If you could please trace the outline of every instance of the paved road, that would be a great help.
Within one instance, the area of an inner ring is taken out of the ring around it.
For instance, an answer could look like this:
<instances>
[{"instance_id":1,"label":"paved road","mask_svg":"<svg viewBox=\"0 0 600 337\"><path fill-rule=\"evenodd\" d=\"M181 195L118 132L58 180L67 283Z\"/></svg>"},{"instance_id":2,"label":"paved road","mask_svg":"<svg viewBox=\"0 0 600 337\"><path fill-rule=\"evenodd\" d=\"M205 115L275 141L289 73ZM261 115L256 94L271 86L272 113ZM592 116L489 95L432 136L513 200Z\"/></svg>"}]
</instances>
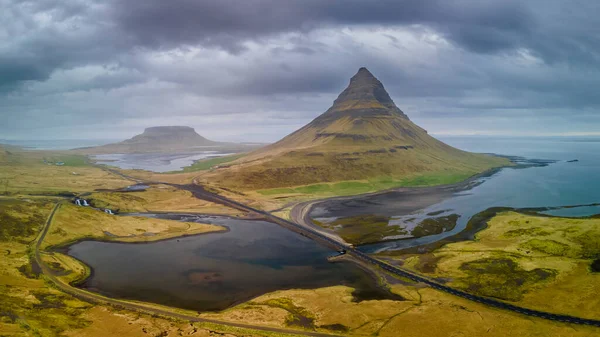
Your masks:
<instances>
[{"instance_id":1,"label":"paved road","mask_svg":"<svg viewBox=\"0 0 600 337\"><path fill-rule=\"evenodd\" d=\"M292 207L290 211L290 217L292 221L306 228L309 228L322 234L327 236L345 246L349 246L349 244L335 232L320 227L316 225L311 221L310 216L310 211L314 205L323 200L318 200L314 201L310 201L297 204Z\"/></svg>"},{"instance_id":2,"label":"paved road","mask_svg":"<svg viewBox=\"0 0 600 337\"><path fill-rule=\"evenodd\" d=\"M181 188L191 191L196 197L212 201L244 211L257 213L263 216L267 219L313 240L337 250L345 249L348 254L363 262L376 266L394 275L412 280L413 281L426 284L435 289L479 303L529 316L541 318L559 322L588 325L593 326L600 327L600 320L589 319L540 311L521 307L495 299L479 296L454 288L442 284L434 280L415 273L411 271L395 266L374 258L350 246L343 244L336 240L310 227L306 227L278 217L264 211L253 208L208 191L197 185L177 185Z\"/></svg>"},{"instance_id":3,"label":"paved road","mask_svg":"<svg viewBox=\"0 0 600 337\"><path fill-rule=\"evenodd\" d=\"M37 239L35 246L35 260L40 267L44 275L62 291L82 300L88 302L103 304L108 304L120 308L141 312L160 315L166 317L174 318L186 321L197 322L203 322L249 329L295 335L301 335L323 337L339 336L338 335L315 332L278 328L268 327L203 318L195 316L187 315L159 309L147 306L109 298L80 289L73 287L57 278L42 260L41 256L40 247L49 229L54 216L59 209L61 204L57 203L51 213Z\"/></svg>"}]
</instances>

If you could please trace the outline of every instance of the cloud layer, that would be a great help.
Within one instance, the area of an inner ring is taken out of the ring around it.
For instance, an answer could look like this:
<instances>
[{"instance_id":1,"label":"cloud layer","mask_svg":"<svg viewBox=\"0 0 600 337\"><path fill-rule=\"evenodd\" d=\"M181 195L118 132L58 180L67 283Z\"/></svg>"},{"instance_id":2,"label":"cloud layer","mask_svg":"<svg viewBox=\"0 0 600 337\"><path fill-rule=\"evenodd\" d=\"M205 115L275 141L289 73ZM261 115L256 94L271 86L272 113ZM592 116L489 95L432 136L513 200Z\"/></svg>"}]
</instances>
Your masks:
<instances>
[{"instance_id":1,"label":"cloud layer","mask_svg":"<svg viewBox=\"0 0 600 337\"><path fill-rule=\"evenodd\" d=\"M0 138L126 138L150 125L191 125L204 135L217 140L275 141L325 111L360 66L366 66L382 81L401 109L430 132L441 134L527 134L598 133L600 97L595 91L600 84L600 25L594 16L600 5L590 1L484 1L480 0L380 1L261 0L247 1L226 0L212 1L172 0L118 1L0 0L0 111Z\"/></svg>"}]
</instances>

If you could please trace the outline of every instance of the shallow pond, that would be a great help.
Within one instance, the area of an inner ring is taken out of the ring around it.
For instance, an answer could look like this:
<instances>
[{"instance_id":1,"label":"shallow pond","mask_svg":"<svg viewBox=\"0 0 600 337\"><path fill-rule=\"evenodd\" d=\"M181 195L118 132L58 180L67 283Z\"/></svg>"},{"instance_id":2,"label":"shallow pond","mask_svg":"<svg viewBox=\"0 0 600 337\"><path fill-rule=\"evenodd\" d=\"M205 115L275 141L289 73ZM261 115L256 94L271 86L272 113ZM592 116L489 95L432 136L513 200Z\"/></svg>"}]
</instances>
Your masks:
<instances>
[{"instance_id":1,"label":"shallow pond","mask_svg":"<svg viewBox=\"0 0 600 337\"><path fill-rule=\"evenodd\" d=\"M191 165L198 160L225 156L233 153L225 153L218 151L206 150L208 151L198 151L191 153L173 153L167 154L159 153L107 154L95 155L91 157L99 164L103 164L118 167L124 169L139 169L157 172L164 172L177 171L187 166Z\"/></svg>"},{"instance_id":2,"label":"shallow pond","mask_svg":"<svg viewBox=\"0 0 600 337\"><path fill-rule=\"evenodd\" d=\"M92 266L93 274L82 286L91 290L113 297L139 300L201 311L220 310L265 293L281 289L300 288L315 288L342 284L356 287L355 300L390 298L400 298L377 286L372 276L352 263L346 262L329 263L326 258L336 253L273 223L261 221L235 219L226 217L181 215L147 215L149 216L186 221L193 221L223 225L229 228L228 232L212 233L148 243L121 243L90 241L83 241L70 246L68 254Z\"/></svg>"}]
</instances>

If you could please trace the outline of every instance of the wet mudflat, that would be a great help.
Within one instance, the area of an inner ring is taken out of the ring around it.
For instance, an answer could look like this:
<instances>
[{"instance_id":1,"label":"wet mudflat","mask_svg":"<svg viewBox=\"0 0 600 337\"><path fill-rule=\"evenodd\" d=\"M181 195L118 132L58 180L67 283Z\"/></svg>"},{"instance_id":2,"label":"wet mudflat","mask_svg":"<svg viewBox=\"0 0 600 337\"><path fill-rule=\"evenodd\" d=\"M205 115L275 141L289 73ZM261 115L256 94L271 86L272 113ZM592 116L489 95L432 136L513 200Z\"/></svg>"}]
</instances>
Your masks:
<instances>
[{"instance_id":1,"label":"wet mudflat","mask_svg":"<svg viewBox=\"0 0 600 337\"><path fill-rule=\"evenodd\" d=\"M372 276L352 263L348 262L329 263L325 258L336 253L273 223L261 221L235 219L226 217L161 214L152 216L177 220L210 223L227 226L228 232L212 233L148 243L121 243L90 241L83 241L70 246L68 253L89 265L93 270L92 275L81 287L113 297L139 300L201 311L221 310L268 292L282 289L299 288L315 288L342 284L356 287L355 300L390 298L400 298L379 287Z\"/></svg>"}]
</instances>

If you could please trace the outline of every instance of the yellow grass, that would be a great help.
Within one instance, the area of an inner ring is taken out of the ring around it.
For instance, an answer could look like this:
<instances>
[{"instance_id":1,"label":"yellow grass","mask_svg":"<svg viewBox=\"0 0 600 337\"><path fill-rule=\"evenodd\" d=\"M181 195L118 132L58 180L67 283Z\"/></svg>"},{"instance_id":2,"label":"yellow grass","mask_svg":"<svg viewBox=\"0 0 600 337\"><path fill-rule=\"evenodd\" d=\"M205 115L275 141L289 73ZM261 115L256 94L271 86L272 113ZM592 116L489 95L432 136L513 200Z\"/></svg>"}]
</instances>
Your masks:
<instances>
[{"instance_id":1,"label":"yellow grass","mask_svg":"<svg viewBox=\"0 0 600 337\"><path fill-rule=\"evenodd\" d=\"M131 182L101 169L83 164L79 162L73 166L64 166L48 165L43 162L44 158L70 158L58 152L24 151L16 151L9 155L0 158L0 194L54 194L62 192L79 192L92 191L96 189L113 189L128 186Z\"/></svg>"},{"instance_id":2,"label":"yellow grass","mask_svg":"<svg viewBox=\"0 0 600 337\"><path fill-rule=\"evenodd\" d=\"M143 314L135 313L123 310L119 311L109 308L101 306L97 306L85 312L82 317L90 321L89 325L83 329L73 330L66 333L65 336L80 337L101 337L112 336L135 337L162 336L172 337L179 336L204 337L213 337L218 336L222 337L263 336L283 336L278 334L263 332L247 329L241 329L209 324L179 322L158 318ZM293 334L286 334L285 336L293 336Z\"/></svg>"},{"instance_id":3,"label":"yellow grass","mask_svg":"<svg viewBox=\"0 0 600 337\"><path fill-rule=\"evenodd\" d=\"M514 212L506 212L500 214L491 220L488 228L478 233L475 240L450 244L434 252L435 257L441 257L437 264L434 276L451 278L454 285L468 289L472 284L482 282L488 277L505 277L500 275L481 273L477 279L471 278L460 268L466 263L488 259L509 259L517 263L524 273L534 270L549 270L557 276L533 284L525 285L520 289L500 289L504 291L515 291L520 298L517 303L523 306L550 312L600 319L600 280L600 274L590 272L591 259L585 256L584 248L587 240L590 245L599 244L592 241L600 236L600 219L570 219L530 216ZM406 260L406 266L417 266L421 256L413 256Z\"/></svg>"},{"instance_id":4,"label":"yellow grass","mask_svg":"<svg viewBox=\"0 0 600 337\"><path fill-rule=\"evenodd\" d=\"M107 214L89 207L82 207L64 203L56 214L42 247L54 246L63 244L83 238L93 238L126 242L153 241L185 235L197 234L224 230L223 227L213 225L190 222L184 222L133 216L116 216Z\"/></svg>"},{"instance_id":5,"label":"yellow grass","mask_svg":"<svg viewBox=\"0 0 600 337\"><path fill-rule=\"evenodd\" d=\"M162 211L204 213L209 214L241 215L242 213L234 209L210 202L196 198L188 191L183 190L167 185L153 185L144 192L100 192L92 193L89 198L96 207L116 209L122 212L158 212Z\"/></svg>"},{"instance_id":6,"label":"yellow grass","mask_svg":"<svg viewBox=\"0 0 600 337\"><path fill-rule=\"evenodd\" d=\"M597 328L567 325L519 315L509 312L494 309L425 287L399 284L392 286L393 291L403 296L405 301L378 300L364 301L357 303L352 301L351 288L339 286L309 290L287 290L270 293L220 313L202 315L206 317L263 324L278 327L288 327L291 313L300 310L302 314L313 318L318 331L356 336L419 336L498 336L591 336L599 332ZM324 327L346 327L346 332L334 332Z\"/></svg>"},{"instance_id":7,"label":"yellow grass","mask_svg":"<svg viewBox=\"0 0 600 337\"><path fill-rule=\"evenodd\" d=\"M114 169L127 175L133 177L144 180L150 181L154 181L170 183L183 185L192 183L192 180L200 173L196 172L167 173L160 173L142 170L137 169L133 170L120 169L114 168Z\"/></svg>"}]
</instances>

